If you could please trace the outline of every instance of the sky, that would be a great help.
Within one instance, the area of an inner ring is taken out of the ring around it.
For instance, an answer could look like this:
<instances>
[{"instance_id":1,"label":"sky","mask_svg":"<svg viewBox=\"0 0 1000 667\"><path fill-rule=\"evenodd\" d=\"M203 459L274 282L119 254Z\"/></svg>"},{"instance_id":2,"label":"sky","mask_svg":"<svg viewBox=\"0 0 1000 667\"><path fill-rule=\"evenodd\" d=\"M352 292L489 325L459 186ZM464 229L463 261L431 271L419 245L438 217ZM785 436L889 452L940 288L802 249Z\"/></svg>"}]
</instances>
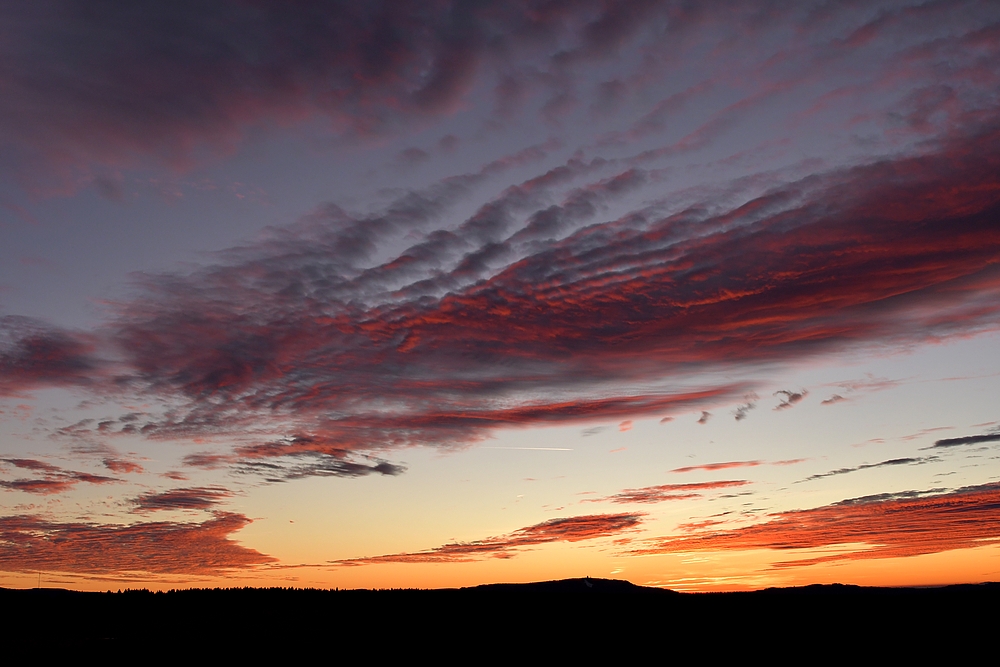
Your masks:
<instances>
[{"instance_id":1,"label":"sky","mask_svg":"<svg viewBox=\"0 0 1000 667\"><path fill-rule=\"evenodd\" d=\"M450 587L592 576L687 591L735 590L823 583L920 586L1000 580L1000 67L1000 4L977 1L812 2L637 0L568 0L339 2L2 0L0 4L0 586L80 589L282 586L331 588Z\"/></svg>"}]
</instances>

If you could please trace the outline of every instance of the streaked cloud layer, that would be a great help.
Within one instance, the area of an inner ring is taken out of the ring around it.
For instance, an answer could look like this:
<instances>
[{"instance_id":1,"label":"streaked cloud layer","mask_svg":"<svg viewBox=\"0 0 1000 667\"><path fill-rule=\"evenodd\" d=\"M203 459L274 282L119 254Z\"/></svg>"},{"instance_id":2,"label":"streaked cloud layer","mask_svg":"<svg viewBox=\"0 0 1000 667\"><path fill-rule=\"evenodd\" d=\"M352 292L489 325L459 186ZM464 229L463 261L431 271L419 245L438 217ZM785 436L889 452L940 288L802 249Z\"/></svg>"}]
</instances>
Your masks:
<instances>
[{"instance_id":1,"label":"streaked cloud layer","mask_svg":"<svg viewBox=\"0 0 1000 667\"><path fill-rule=\"evenodd\" d=\"M101 300L97 325L4 313L0 319L0 400L30 410L47 395L72 396L74 402L38 414L0 461L0 487L25 501L8 515L12 568L39 530L77 541L82 564L93 544L146 544L147 531L212 557L134 561L124 551L99 572L219 573L273 561L227 537L251 521L233 507L273 484L349 484L413 474L407 454L419 448L455 455L490 439L584 425L597 440L634 437L648 419L672 430L682 416L707 434L754 432L753 422L795 423L806 409L854 410L862 393L899 387L904 380L792 381L793 371L847 356L882 355L995 334L1000 324L1000 10L980 2L818 3L522 0L513 2L255 3L140 2L130 7L52 0L0 8L11 37L1 45L0 170L16 185L0 193L2 209L28 229L38 202L79 202L80 235L103 233L89 206L174 211L139 187L174 179L254 177L262 184L308 175L310 160L339 165L357 159L349 189L268 213L269 227L247 223L243 241L169 270L151 268L124 278L130 288ZM829 453L763 444L758 432L742 451L661 470L693 476L666 484L636 467L635 482L604 488L588 501L652 506L718 501L723 490L775 503L771 475L792 483L955 469L998 439L993 430L935 440L933 456L917 450L941 424L894 424L916 435L908 449L819 464ZM552 520L540 514L497 538L336 563L471 562L483 556L508 557L531 545L602 538L650 526L645 514L611 514ZM669 537L648 553L668 553L684 544L764 544L792 513L716 535L758 537ZM100 488L114 501L70 515L59 499ZM897 499L858 504L907 517L936 509ZM94 573L45 547L31 567ZM980 498L992 472L983 475L955 498ZM793 516L824 516L856 505L832 504ZM880 552L896 557L928 552L900 544ZM948 525L953 544L972 545L960 526ZM741 480L702 478L739 467ZM575 451L534 443L508 450ZM186 522L149 522L182 512Z\"/></svg>"},{"instance_id":2,"label":"streaked cloud layer","mask_svg":"<svg viewBox=\"0 0 1000 667\"><path fill-rule=\"evenodd\" d=\"M100 574L134 572L208 575L231 569L264 564L274 560L227 538L250 521L242 515L222 512L201 523L158 522L121 525L78 523L57 523L31 516L13 516L0 519L0 533L5 543L0 555L0 567L7 571L26 572L41 570L74 573Z\"/></svg>"},{"instance_id":3,"label":"streaked cloud layer","mask_svg":"<svg viewBox=\"0 0 1000 667\"><path fill-rule=\"evenodd\" d=\"M772 191L724 214L708 215L696 208L660 218L635 212L541 244L492 275L439 296L397 297L403 290L373 294L358 287L359 279L402 263L420 264L408 252L354 276L338 274L335 230L325 242L312 233L236 251L237 259L187 276L149 276L142 298L118 306L117 316L100 335L37 330L16 338L25 327L7 327L13 341L3 356L6 392L15 395L34 387L85 384L97 391L160 395L176 403L167 415L118 427L150 435L186 437L259 428L263 422L287 424L284 439L240 448L240 460L307 454L334 456L401 445L461 445L497 427L663 414L741 395L744 385L726 385L680 394L633 395L628 387L728 363L737 353L745 364L802 357L857 344L920 342L997 325L1000 233L993 221L1000 212L996 129L984 129L943 146L938 153L816 175ZM100 336L117 360L91 353L84 340ZM437 253L452 242L449 234L441 244L422 243L423 251ZM409 287L431 280L414 266ZM630 393L604 399L615 385ZM457 261L500 243L492 240ZM970 160L972 149L986 154Z\"/></svg>"},{"instance_id":4,"label":"streaked cloud layer","mask_svg":"<svg viewBox=\"0 0 1000 667\"><path fill-rule=\"evenodd\" d=\"M730 530L708 530L681 537L655 540L635 552L641 554L681 552L768 549L789 554L788 559L776 561L775 567L800 567L835 561L910 557L987 545L1000 538L996 532L998 487L991 484L942 493L908 492L847 500L823 507L780 513L759 524ZM790 550L815 550L838 545L862 545L842 552L811 557L795 558Z\"/></svg>"},{"instance_id":5,"label":"streaked cloud layer","mask_svg":"<svg viewBox=\"0 0 1000 667\"><path fill-rule=\"evenodd\" d=\"M351 566L392 563L431 563L466 562L487 557L505 559L514 557L518 551L536 545L554 542L575 542L616 535L637 527L642 521L642 513L623 513L619 514L584 515L575 517L552 519L539 524L519 529L507 535L462 543L447 544L427 551L395 554L339 561L335 564Z\"/></svg>"}]
</instances>

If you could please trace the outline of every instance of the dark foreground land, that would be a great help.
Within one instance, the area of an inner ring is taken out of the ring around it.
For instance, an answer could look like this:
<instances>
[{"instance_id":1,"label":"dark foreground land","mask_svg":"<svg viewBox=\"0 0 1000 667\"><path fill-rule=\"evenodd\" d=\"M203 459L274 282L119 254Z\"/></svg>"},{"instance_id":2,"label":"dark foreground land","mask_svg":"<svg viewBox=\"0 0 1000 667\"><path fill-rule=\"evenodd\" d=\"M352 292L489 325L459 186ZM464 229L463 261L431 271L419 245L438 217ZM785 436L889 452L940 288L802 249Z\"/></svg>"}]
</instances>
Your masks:
<instances>
[{"instance_id":1,"label":"dark foreground land","mask_svg":"<svg viewBox=\"0 0 1000 667\"><path fill-rule=\"evenodd\" d=\"M85 593L58 589L0 590L0 608L4 613L4 635L20 643L94 645L138 642L169 647L194 641L258 645L265 651L283 642L362 643L377 652L391 652L407 645L445 650L455 642L508 647L545 637L578 654L588 646L651 641L686 644L696 640L714 642L708 648L733 648L733 642L777 642L776 646L812 638L834 647L857 643L899 641L910 646L951 631L996 633L1000 619L1000 583L927 588L874 588L839 585L810 586L739 593L685 594L605 579L573 579L529 584L497 584L459 589L417 590L203 589L154 593L140 589L111 593Z\"/></svg>"}]
</instances>

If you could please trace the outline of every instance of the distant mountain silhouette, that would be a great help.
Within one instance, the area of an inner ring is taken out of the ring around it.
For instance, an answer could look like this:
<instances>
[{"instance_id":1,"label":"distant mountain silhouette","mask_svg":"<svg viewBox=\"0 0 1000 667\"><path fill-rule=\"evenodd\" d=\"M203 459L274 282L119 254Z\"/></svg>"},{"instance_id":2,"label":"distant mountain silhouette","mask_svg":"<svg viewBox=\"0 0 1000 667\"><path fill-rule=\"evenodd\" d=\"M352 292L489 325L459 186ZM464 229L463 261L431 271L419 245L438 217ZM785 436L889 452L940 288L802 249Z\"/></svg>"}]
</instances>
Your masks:
<instances>
[{"instance_id":1,"label":"distant mountain silhouette","mask_svg":"<svg viewBox=\"0 0 1000 667\"><path fill-rule=\"evenodd\" d=\"M650 595L679 595L679 593L666 589L641 586L622 580L591 578L583 578L527 583L507 583L487 584L459 589L463 592L479 594L535 594L539 593L550 594L577 594Z\"/></svg>"},{"instance_id":2,"label":"distant mountain silhouette","mask_svg":"<svg viewBox=\"0 0 1000 667\"><path fill-rule=\"evenodd\" d=\"M993 634L1000 605L1000 583L932 588L878 588L833 584L733 593L682 593L609 579L579 578L544 582L489 584L465 588L439 589L326 590L281 588L194 589L155 593L146 590L94 593L54 589L0 589L4 636L38 647L114 644L179 652L203 641L240 654L275 641L330 644L329 650L340 651L350 646L371 654L409 656L404 647L419 647L424 651L454 649L459 638L477 647L519 646L525 641L541 642L543 655L591 657L587 646L637 641L699 642L714 651L743 642L748 646L758 646L760 637L773 635L781 640L772 648L782 654L793 642L834 642L838 647L866 641L877 646L904 638L926 642L949 637L949 632Z\"/></svg>"}]
</instances>

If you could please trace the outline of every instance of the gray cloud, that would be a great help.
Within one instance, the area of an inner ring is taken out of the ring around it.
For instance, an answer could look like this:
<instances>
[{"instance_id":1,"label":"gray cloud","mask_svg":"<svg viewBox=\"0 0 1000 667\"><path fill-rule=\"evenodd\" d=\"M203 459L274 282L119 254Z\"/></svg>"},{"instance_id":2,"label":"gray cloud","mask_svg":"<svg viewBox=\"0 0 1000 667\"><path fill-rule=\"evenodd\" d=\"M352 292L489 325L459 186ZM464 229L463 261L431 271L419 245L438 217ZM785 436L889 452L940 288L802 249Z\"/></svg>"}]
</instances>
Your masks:
<instances>
[{"instance_id":1,"label":"gray cloud","mask_svg":"<svg viewBox=\"0 0 1000 667\"><path fill-rule=\"evenodd\" d=\"M927 457L911 457L891 459L872 464L863 464L858 466L833 470L825 473L814 474L798 482L806 482L833 476L852 473L858 471L876 468L906 465L918 465L940 460L935 456L929 456Z\"/></svg>"},{"instance_id":2,"label":"gray cloud","mask_svg":"<svg viewBox=\"0 0 1000 667\"><path fill-rule=\"evenodd\" d=\"M809 393L804 389L798 392L783 390L776 391L774 395L780 397L780 403L773 410L782 410L790 408L803 399Z\"/></svg>"},{"instance_id":3,"label":"gray cloud","mask_svg":"<svg viewBox=\"0 0 1000 667\"><path fill-rule=\"evenodd\" d=\"M989 433L977 435L943 439L937 440L932 447L951 447L964 445L977 444L988 442L1000 441L1000 431L995 431Z\"/></svg>"}]
</instances>

